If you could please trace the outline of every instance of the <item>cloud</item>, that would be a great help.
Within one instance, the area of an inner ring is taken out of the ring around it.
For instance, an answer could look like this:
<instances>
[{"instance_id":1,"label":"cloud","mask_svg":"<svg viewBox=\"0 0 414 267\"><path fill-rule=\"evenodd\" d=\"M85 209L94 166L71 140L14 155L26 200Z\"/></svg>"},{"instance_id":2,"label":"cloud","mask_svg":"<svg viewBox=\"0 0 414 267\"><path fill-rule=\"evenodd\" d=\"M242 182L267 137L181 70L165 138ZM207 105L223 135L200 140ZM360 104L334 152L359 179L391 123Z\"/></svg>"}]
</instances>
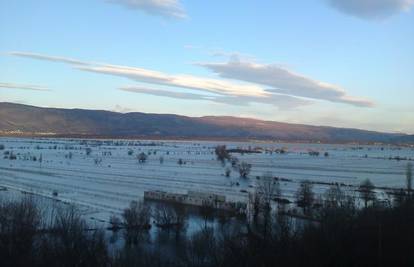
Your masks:
<instances>
[{"instance_id":1,"label":"cloud","mask_svg":"<svg viewBox=\"0 0 414 267\"><path fill-rule=\"evenodd\" d=\"M51 91L47 88L42 86L32 85L23 84L7 83L0 82L0 88L15 89L29 90L40 91Z\"/></svg>"},{"instance_id":2,"label":"cloud","mask_svg":"<svg viewBox=\"0 0 414 267\"><path fill-rule=\"evenodd\" d=\"M309 100L287 95L279 94L272 94L265 98L252 97L238 96L221 96L215 97L212 101L219 103L222 103L232 105L244 106L256 103L266 104L274 106L280 109L291 109L312 104L314 102Z\"/></svg>"},{"instance_id":3,"label":"cloud","mask_svg":"<svg viewBox=\"0 0 414 267\"><path fill-rule=\"evenodd\" d=\"M178 0L107 0L106 2L110 3L115 4L121 5L129 9L137 10L141 10L147 13L152 15L156 15L171 18L176 18L181 19L186 18L187 15Z\"/></svg>"},{"instance_id":4,"label":"cloud","mask_svg":"<svg viewBox=\"0 0 414 267\"><path fill-rule=\"evenodd\" d=\"M338 86L323 82L314 80L275 65L258 64L253 62L245 61L241 61L236 58L232 58L229 62L223 63L199 63L198 65L202 66L214 72L223 78L227 78L271 87L266 92L282 94L328 101L335 102L339 102L362 107L368 107L373 106L372 102L368 100L356 97L348 96L344 90Z\"/></svg>"},{"instance_id":5,"label":"cloud","mask_svg":"<svg viewBox=\"0 0 414 267\"><path fill-rule=\"evenodd\" d=\"M377 20L386 18L403 11L408 11L414 4L414 0L327 0L331 6L344 13L365 19L372 19Z\"/></svg>"},{"instance_id":6,"label":"cloud","mask_svg":"<svg viewBox=\"0 0 414 267\"><path fill-rule=\"evenodd\" d=\"M204 100L212 102L224 104L241 106L245 106L249 105L253 103L260 103L272 105L281 108L288 109L297 107L307 105L311 103L311 101L285 95L272 94L271 96L264 98L260 97L248 96L226 96L220 95L210 96L198 94L178 92L174 91L151 88L147 88L135 86L128 86L119 88L120 90L125 91L136 93L152 95L157 96L167 97L176 99L193 100Z\"/></svg>"},{"instance_id":7,"label":"cloud","mask_svg":"<svg viewBox=\"0 0 414 267\"><path fill-rule=\"evenodd\" d=\"M89 65L88 63L81 61L69 58L64 57L60 57L43 55L35 53L19 52L9 52L10 56L11 55L22 57L25 57L39 60L50 61L66 63L70 64L81 65Z\"/></svg>"},{"instance_id":8,"label":"cloud","mask_svg":"<svg viewBox=\"0 0 414 267\"><path fill-rule=\"evenodd\" d=\"M62 62L70 65L78 70L126 78L137 82L192 90L215 95L211 97L189 93L174 93L169 91L150 88L134 87L123 88L124 91L133 91L141 93L185 99L198 99L237 105L246 105L252 103L263 103L285 108L303 106L313 102L308 99L314 99L345 103L357 106L372 106L372 102L356 97L349 96L340 88L323 82L315 81L273 65L261 65L245 61L241 62L234 59L227 63L210 63L198 64L217 73L224 78L230 78L236 81L201 77L192 75L178 74L172 74L141 68L100 63L91 63L62 57L46 56L24 52L13 52L12 55L36 59Z\"/></svg>"},{"instance_id":9,"label":"cloud","mask_svg":"<svg viewBox=\"0 0 414 267\"><path fill-rule=\"evenodd\" d=\"M270 95L270 93L260 86L252 84L243 84L216 79L212 79L190 75L179 75L169 74L157 71L142 68L96 63L92 63L61 57L40 55L38 54L26 52L11 52L10 55L42 60L47 60L55 62L60 62L69 64L80 70L84 71L110 75L127 78L135 81L184 88L226 95L253 96L262 97L266 97Z\"/></svg>"},{"instance_id":10,"label":"cloud","mask_svg":"<svg viewBox=\"0 0 414 267\"><path fill-rule=\"evenodd\" d=\"M168 74L161 72L140 68L104 64L103 65L89 66L81 66L75 67L79 70L98 73L111 75L128 78L140 82L171 86L214 93L226 95L252 96L263 97L270 95L266 90L259 86L251 84L245 84L237 83L216 79L212 79L190 75L180 75Z\"/></svg>"},{"instance_id":11,"label":"cloud","mask_svg":"<svg viewBox=\"0 0 414 267\"><path fill-rule=\"evenodd\" d=\"M132 86L126 86L128 87L123 87L119 88L120 90L129 92L159 96L173 98L177 99L196 100L213 100L214 98L209 96L197 94L171 91L164 90L151 88L152 89L142 87Z\"/></svg>"}]
</instances>

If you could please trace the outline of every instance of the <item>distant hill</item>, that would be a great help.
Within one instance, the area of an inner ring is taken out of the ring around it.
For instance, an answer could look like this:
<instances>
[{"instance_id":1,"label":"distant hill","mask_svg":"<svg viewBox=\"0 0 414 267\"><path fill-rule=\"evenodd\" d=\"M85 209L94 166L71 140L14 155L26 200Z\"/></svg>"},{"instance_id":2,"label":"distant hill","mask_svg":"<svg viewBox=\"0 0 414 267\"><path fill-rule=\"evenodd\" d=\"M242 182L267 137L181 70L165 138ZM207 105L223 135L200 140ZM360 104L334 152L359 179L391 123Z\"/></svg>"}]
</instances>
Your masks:
<instances>
[{"instance_id":1,"label":"distant hill","mask_svg":"<svg viewBox=\"0 0 414 267\"><path fill-rule=\"evenodd\" d=\"M170 114L154 114L134 112L128 113L121 113L99 110L45 108L11 103L0 103L0 133L4 135L43 135L97 137L119 137L124 138L143 137L154 138L215 139L257 139L261 140L341 142L414 142L414 136L410 135L385 133L355 129L303 125L225 116L189 117Z\"/></svg>"}]
</instances>

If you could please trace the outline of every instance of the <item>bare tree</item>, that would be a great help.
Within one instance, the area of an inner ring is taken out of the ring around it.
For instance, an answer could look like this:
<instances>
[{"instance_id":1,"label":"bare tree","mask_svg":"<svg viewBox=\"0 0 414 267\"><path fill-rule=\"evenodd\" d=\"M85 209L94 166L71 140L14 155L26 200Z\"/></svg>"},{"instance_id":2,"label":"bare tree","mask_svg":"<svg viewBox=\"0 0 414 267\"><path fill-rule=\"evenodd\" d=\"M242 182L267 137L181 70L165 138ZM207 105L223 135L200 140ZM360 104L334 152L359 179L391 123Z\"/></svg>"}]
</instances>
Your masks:
<instances>
[{"instance_id":1,"label":"bare tree","mask_svg":"<svg viewBox=\"0 0 414 267\"><path fill-rule=\"evenodd\" d=\"M139 163L145 163L148 157L144 152L141 152L141 153L137 155L137 159Z\"/></svg>"},{"instance_id":2,"label":"bare tree","mask_svg":"<svg viewBox=\"0 0 414 267\"><path fill-rule=\"evenodd\" d=\"M258 180L257 185L257 191L260 195L263 200L263 203L268 206L270 206L272 199L277 198L279 198L281 194L280 185L278 181L274 180L272 174L270 173L266 173Z\"/></svg>"},{"instance_id":3,"label":"bare tree","mask_svg":"<svg viewBox=\"0 0 414 267\"><path fill-rule=\"evenodd\" d=\"M114 215L111 215L109 221L110 226L111 224L111 229L115 232L116 232L121 228L121 224L122 224L121 220L118 216Z\"/></svg>"},{"instance_id":4,"label":"bare tree","mask_svg":"<svg viewBox=\"0 0 414 267\"><path fill-rule=\"evenodd\" d=\"M177 239L181 231L185 227L186 219L186 213L182 205L170 205L163 203L159 203L154 211L154 216L155 222L157 226L164 230L169 230L171 229L175 231Z\"/></svg>"},{"instance_id":5,"label":"bare tree","mask_svg":"<svg viewBox=\"0 0 414 267\"><path fill-rule=\"evenodd\" d=\"M255 193L250 195L249 198L250 204L249 202L250 214L254 228L250 228L251 230L255 229L258 233L262 235L262 238L267 239L270 232L271 227L272 223L272 208L271 204L273 199L280 197L280 186L279 182L274 179L271 173L266 173L257 181Z\"/></svg>"},{"instance_id":6,"label":"bare tree","mask_svg":"<svg viewBox=\"0 0 414 267\"><path fill-rule=\"evenodd\" d=\"M27 259L32 251L32 246L37 231L41 221L39 210L33 198L27 197L19 201L5 202L0 204L0 257L3 261L8 259L17 259L23 261Z\"/></svg>"},{"instance_id":7,"label":"bare tree","mask_svg":"<svg viewBox=\"0 0 414 267\"><path fill-rule=\"evenodd\" d=\"M50 256L45 256L52 258L48 259L56 262L50 265L58 265L58 263L64 263L68 266L79 266L83 265L92 266L102 266L108 264L108 253L103 231L93 229L92 233L88 233L89 228L78 209L74 205L64 207L60 207L57 211L53 228L54 228L54 239L48 240L46 236L44 240L47 245L49 242L49 248L44 248L44 251L53 251Z\"/></svg>"},{"instance_id":8,"label":"bare tree","mask_svg":"<svg viewBox=\"0 0 414 267\"><path fill-rule=\"evenodd\" d=\"M191 236L188 243L186 250L186 261L188 264L188 266L218 266L217 257L218 252L217 241L215 237L214 230L213 228L208 227L202 229Z\"/></svg>"},{"instance_id":9,"label":"bare tree","mask_svg":"<svg viewBox=\"0 0 414 267\"><path fill-rule=\"evenodd\" d=\"M203 201L203 203L201 207L200 208L200 213L202 217L204 220L204 227L207 228L207 222L212 220L214 217L214 208L212 203L207 201Z\"/></svg>"},{"instance_id":10,"label":"bare tree","mask_svg":"<svg viewBox=\"0 0 414 267\"><path fill-rule=\"evenodd\" d=\"M254 223L252 224L257 224L258 222L259 216L261 212L261 210L262 202L261 204L262 199L260 196L260 194L256 192L249 194L248 205L248 211L249 219Z\"/></svg>"},{"instance_id":11,"label":"bare tree","mask_svg":"<svg viewBox=\"0 0 414 267\"><path fill-rule=\"evenodd\" d=\"M335 208L342 207L346 199L346 195L343 191L338 184L336 184L330 186L325 193L325 205L330 208Z\"/></svg>"},{"instance_id":12,"label":"bare tree","mask_svg":"<svg viewBox=\"0 0 414 267\"><path fill-rule=\"evenodd\" d=\"M233 169L237 170L239 161L237 157L233 156L231 156L230 161Z\"/></svg>"},{"instance_id":13,"label":"bare tree","mask_svg":"<svg viewBox=\"0 0 414 267\"><path fill-rule=\"evenodd\" d=\"M399 189L395 189L390 191L389 194L392 196L393 200L395 206L399 206L403 204L407 199L407 192L408 191L401 188Z\"/></svg>"},{"instance_id":14,"label":"bare tree","mask_svg":"<svg viewBox=\"0 0 414 267\"><path fill-rule=\"evenodd\" d=\"M188 215L184 205L176 204L178 205L173 205L173 207L176 218L175 217L176 223L174 229L176 233L176 237L178 240L179 235L181 232L181 231L185 229L187 225L187 217Z\"/></svg>"},{"instance_id":15,"label":"bare tree","mask_svg":"<svg viewBox=\"0 0 414 267\"><path fill-rule=\"evenodd\" d=\"M88 146L85 150L87 156L91 155L92 151L93 150L89 147Z\"/></svg>"},{"instance_id":16,"label":"bare tree","mask_svg":"<svg viewBox=\"0 0 414 267\"><path fill-rule=\"evenodd\" d=\"M95 165L100 165L102 162L102 158L96 157L94 160Z\"/></svg>"},{"instance_id":17,"label":"bare tree","mask_svg":"<svg viewBox=\"0 0 414 267\"><path fill-rule=\"evenodd\" d=\"M61 240L61 244L64 248L69 250L74 243L81 242L83 236L83 232L86 228L86 222L83 220L79 211L74 205L69 205L71 206L58 208L57 213L55 219L54 227L59 236Z\"/></svg>"},{"instance_id":18,"label":"bare tree","mask_svg":"<svg viewBox=\"0 0 414 267\"><path fill-rule=\"evenodd\" d=\"M238 167L239 172L240 176L240 177L245 178L250 174L251 169L252 165L245 162L241 162Z\"/></svg>"},{"instance_id":19,"label":"bare tree","mask_svg":"<svg viewBox=\"0 0 414 267\"><path fill-rule=\"evenodd\" d=\"M56 210L52 207L43 207L43 203L38 199L31 197L24 198L16 201L6 202L0 201L0 257L2 266L108 266L109 262L109 258L107 252L107 245L102 231L94 229L89 229L87 225L75 207L73 206L62 205Z\"/></svg>"},{"instance_id":20,"label":"bare tree","mask_svg":"<svg viewBox=\"0 0 414 267\"><path fill-rule=\"evenodd\" d=\"M156 207L153 213L156 225L164 229L168 229L173 226L176 220L176 216L174 211L171 206L166 205L168 204L163 203L159 203Z\"/></svg>"},{"instance_id":21,"label":"bare tree","mask_svg":"<svg viewBox=\"0 0 414 267\"><path fill-rule=\"evenodd\" d=\"M224 165L225 160L226 160L230 159L230 155L227 150L226 147L226 145L220 145L215 148L215 152L217 159L218 160L222 162Z\"/></svg>"},{"instance_id":22,"label":"bare tree","mask_svg":"<svg viewBox=\"0 0 414 267\"><path fill-rule=\"evenodd\" d=\"M149 206L145 204L141 201L137 202L138 201L131 201L130 206L124 210L123 214L122 214L124 222L126 229L126 238L128 243L132 243L137 244L141 236L144 231L149 229L150 227L151 210Z\"/></svg>"},{"instance_id":23,"label":"bare tree","mask_svg":"<svg viewBox=\"0 0 414 267\"><path fill-rule=\"evenodd\" d=\"M358 190L360 195L360 196L364 202L365 209L366 207L367 209L369 201L374 201L376 197L376 195L374 189L375 188L373 183L368 179L365 180L360 183L359 188Z\"/></svg>"},{"instance_id":24,"label":"bare tree","mask_svg":"<svg viewBox=\"0 0 414 267\"><path fill-rule=\"evenodd\" d=\"M147 227L150 223L151 211L150 207L141 201L131 201L130 206L124 210L123 215L124 222L127 228L130 227Z\"/></svg>"},{"instance_id":25,"label":"bare tree","mask_svg":"<svg viewBox=\"0 0 414 267\"><path fill-rule=\"evenodd\" d=\"M411 162L410 161L407 165L406 170L406 182L407 192L409 196L410 197L412 193L412 170L413 166Z\"/></svg>"},{"instance_id":26,"label":"bare tree","mask_svg":"<svg viewBox=\"0 0 414 267\"><path fill-rule=\"evenodd\" d=\"M296 199L297 205L303 209L303 213L307 215L310 213L310 209L312 206L315 200L313 190L313 186L311 182L307 180L303 180L305 181L301 181L300 185L296 193Z\"/></svg>"},{"instance_id":27,"label":"bare tree","mask_svg":"<svg viewBox=\"0 0 414 267\"><path fill-rule=\"evenodd\" d=\"M225 175L226 177L230 177L231 171L231 170L228 166L225 170Z\"/></svg>"}]
</instances>

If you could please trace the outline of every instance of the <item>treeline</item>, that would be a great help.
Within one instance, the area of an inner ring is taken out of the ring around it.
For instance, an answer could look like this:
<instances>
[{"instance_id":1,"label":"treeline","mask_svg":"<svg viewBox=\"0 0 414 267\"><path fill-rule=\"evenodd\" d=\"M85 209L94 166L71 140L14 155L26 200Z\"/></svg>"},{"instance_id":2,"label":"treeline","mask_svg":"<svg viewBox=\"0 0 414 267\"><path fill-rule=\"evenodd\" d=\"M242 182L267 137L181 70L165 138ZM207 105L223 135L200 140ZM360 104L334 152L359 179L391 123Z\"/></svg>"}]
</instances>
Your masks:
<instances>
[{"instance_id":1,"label":"treeline","mask_svg":"<svg viewBox=\"0 0 414 267\"><path fill-rule=\"evenodd\" d=\"M314 217L319 217L318 221L300 221L279 213L267 213L264 209L260 211L257 217L244 225L229 221L221 223L219 227L213 228L207 224L190 236L178 235L174 231L169 235L174 245L172 256L162 248L155 246L148 250L148 230L138 224L125 230L125 238L132 238L114 254L109 253L103 230L95 230L89 231L89 227L73 207L67 207L57 211L48 228L43 228L45 222L35 203L29 199L2 204L0 220L0 256L3 266L414 266L414 248L412 244L414 237L414 202L412 197L408 197L391 207L373 204L361 210L357 209L349 198L333 202L330 198ZM128 219L144 224L148 223L146 214L138 207L140 216L136 219Z\"/></svg>"},{"instance_id":2,"label":"treeline","mask_svg":"<svg viewBox=\"0 0 414 267\"><path fill-rule=\"evenodd\" d=\"M103 230L88 231L88 226L78 210L74 206L70 206L55 208L47 207L40 205L34 198L29 196L16 201L1 201L0 206L0 266L105 266L110 260L107 251L107 245L105 241Z\"/></svg>"},{"instance_id":3,"label":"treeline","mask_svg":"<svg viewBox=\"0 0 414 267\"><path fill-rule=\"evenodd\" d=\"M313 191L311 183L303 182L296 193L296 204L302 208L293 213L285 202L274 203L274 196L280 194L278 183L268 175L262 177L255 193L250 196L246 218L231 218L216 214L206 206L199 209L204 221L197 232L186 233L188 214L179 207L160 205L153 208L142 202L132 202L120 218L112 216L110 229L114 234L122 233L124 238L121 246L111 251L111 243L105 236L105 229L91 229L73 206L66 206L46 210L30 197L17 201L3 201L0 206L0 252L1 266L272 266L414 266L414 193L412 187L412 166L408 164L406 174L406 188L388 192L387 199L376 195L374 184L364 180L357 192L347 192L337 185L331 185L324 194L317 196ZM151 225L158 228L158 235L152 239L149 233ZM214 218L217 223L207 223Z\"/></svg>"}]
</instances>

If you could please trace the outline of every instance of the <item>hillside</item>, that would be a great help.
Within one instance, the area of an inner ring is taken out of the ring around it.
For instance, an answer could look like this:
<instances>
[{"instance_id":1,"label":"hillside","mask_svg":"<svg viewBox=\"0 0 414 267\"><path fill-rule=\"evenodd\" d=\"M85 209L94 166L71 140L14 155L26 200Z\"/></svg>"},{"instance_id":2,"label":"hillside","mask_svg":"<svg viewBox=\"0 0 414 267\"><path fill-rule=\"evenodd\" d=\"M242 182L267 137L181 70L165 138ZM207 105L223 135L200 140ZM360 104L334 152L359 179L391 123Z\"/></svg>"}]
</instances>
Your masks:
<instances>
[{"instance_id":1,"label":"hillside","mask_svg":"<svg viewBox=\"0 0 414 267\"><path fill-rule=\"evenodd\" d=\"M253 139L295 141L348 142L412 142L414 139L411 135L383 133L356 129L303 125L225 116L189 117L170 114L154 114L134 112L128 113L121 113L99 110L45 108L11 103L0 103L0 132L4 135L37 135L46 133L58 136L113 137L133 138L131 137L188 138Z\"/></svg>"}]
</instances>

